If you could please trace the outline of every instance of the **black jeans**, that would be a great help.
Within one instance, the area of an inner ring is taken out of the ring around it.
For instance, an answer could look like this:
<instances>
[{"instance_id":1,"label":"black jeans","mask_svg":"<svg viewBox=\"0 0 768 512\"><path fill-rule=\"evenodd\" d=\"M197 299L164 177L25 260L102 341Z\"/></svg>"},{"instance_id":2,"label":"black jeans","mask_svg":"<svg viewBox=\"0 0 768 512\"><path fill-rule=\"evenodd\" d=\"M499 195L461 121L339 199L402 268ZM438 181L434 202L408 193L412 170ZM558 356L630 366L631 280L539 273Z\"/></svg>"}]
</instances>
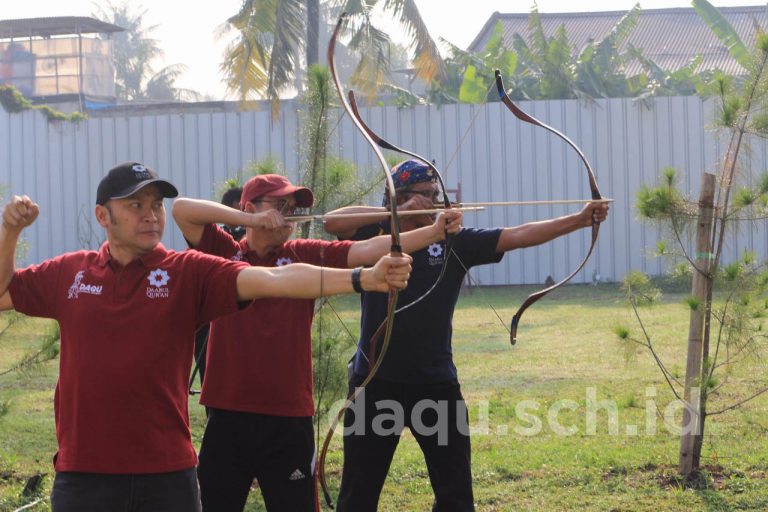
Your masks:
<instances>
[{"instance_id":1,"label":"black jeans","mask_svg":"<svg viewBox=\"0 0 768 512\"><path fill-rule=\"evenodd\" d=\"M315 474L315 455L312 417L284 417L232 411L210 408L210 414L200 450L198 474L200 483L202 504L205 512L241 512L245 505L253 480L258 482L268 512L314 512L318 510L317 490Z\"/></svg>"},{"instance_id":2,"label":"black jeans","mask_svg":"<svg viewBox=\"0 0 768 512\"><path fill-rule=\"evenodd\" d=\"M56 472L51 497L52 512L201 512L201 505L196 470L192 468L176 472L147 474L112 474L69 472Z\"/></svg>"},{"instance_id":3,"label":"black jeans","mask_svg":"<svg viewBox=\"0 0 768 512\"><path fill-rule=\"evenodd\" d=\"M468 413L458 382L454 381L434 384L404 384L375 380L365 388L364 395L358 397L356 405L345 413L344 463L337 511L342 512L376 512L383 485L400 438L401 427L409 427L423 452L435 498L433 512L465 512L474 511L471 468L471 448L468 427ZM359 382L352 380L350 390ZM401 411L395 412L394 406ZM359 417L364 411L364 418ZM399 415L400 419L392 419Z\"/></svg>"}]
</instances>

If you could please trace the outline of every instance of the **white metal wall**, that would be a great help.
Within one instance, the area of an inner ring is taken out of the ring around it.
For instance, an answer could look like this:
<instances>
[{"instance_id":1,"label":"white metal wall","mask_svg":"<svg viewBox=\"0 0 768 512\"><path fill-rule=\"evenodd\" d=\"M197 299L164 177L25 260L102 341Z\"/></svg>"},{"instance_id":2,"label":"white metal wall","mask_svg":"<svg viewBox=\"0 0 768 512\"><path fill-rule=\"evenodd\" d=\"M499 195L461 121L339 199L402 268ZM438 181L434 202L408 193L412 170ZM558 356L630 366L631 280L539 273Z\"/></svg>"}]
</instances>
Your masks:
<instances>
[{"instance_id":1,"label":"white metal wall","mask_svg":"<svg viewBox=\"0 0 768 512\"><path fill-rule=\"evenodd\" d=\"M97 247L104 235L92 219L96 185L106 170L125 160L142 161L176 184L185 196L213 198L214 186L255 160L271 155L281 161L294 179L298 176L299 118L294 101L286 104L280 122L271 122L269 111L99 116L80 123L49 122L37 111L11 115L0 109L0 182L9 194L28 194L42 206L41 218L24 233L29 250L24 262L35 263L64 251ZM520 103L522 108L569 135L584 151L594 167L603 196L615 198L610 219L602 226L596 252L574 282L590 282L595 269L605 280L619 280L632 268L656 274L661 270L660 262L647 256L660 234L654 226L637 222L634 208L636 192L642 184L654 184L661 169L670 165L679 171L684 189L697 198L700 172L715 169L723 147L716 133L707 129L712 123L715 105L695 97L655 98L648 107L628 99L598 100L588 104L572 101ZM460 183L464 202L485 201L585 198L590 196L585 170L572 150L541 129L520 122L499 103L480 106L467 105L425 106L402 110L394 107L362 107L362 115L376 131L392 142L436 160L452 189ZM589 228L549 244L508 254L501 264L476 269L475 277L482 284L541 284L550 274L556 281L577 266L589 246ZM573 212L576 206L492 208L466 216L466 225L479 227L508 226ZM343 118L333 132L333 147L363 168L374 168L377 164L369 148L348 119ZM768 236L764 220L735 234L727 241L730 256L749 248L768 258ZM759 173L766 168L768 144L757 140L751 147L748 164ZM170 221L164 241L169 248L184 249L183 238Z\"/></svg>"}]
</instances>

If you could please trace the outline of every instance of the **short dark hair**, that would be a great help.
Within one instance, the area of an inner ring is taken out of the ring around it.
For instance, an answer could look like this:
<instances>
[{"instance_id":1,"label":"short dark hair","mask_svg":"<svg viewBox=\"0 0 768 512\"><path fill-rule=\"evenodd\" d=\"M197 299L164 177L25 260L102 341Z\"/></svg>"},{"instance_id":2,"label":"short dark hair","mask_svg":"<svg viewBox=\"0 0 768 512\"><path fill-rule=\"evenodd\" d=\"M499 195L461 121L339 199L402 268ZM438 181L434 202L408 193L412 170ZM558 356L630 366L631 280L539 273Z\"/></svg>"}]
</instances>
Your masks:
<instances>
[{"instance_id":1,"label":"short dark hair","mask_svg":"<svg viewBox=\"0 0 768 512\"><path fill-rule=\"evenodd\" d=\"M241 198L242 192L242 187L233 187L225 191L223 195L222 194L221 202L223 205L230 206L234 203L239 203Z\"/></svg>"}]
</instances>

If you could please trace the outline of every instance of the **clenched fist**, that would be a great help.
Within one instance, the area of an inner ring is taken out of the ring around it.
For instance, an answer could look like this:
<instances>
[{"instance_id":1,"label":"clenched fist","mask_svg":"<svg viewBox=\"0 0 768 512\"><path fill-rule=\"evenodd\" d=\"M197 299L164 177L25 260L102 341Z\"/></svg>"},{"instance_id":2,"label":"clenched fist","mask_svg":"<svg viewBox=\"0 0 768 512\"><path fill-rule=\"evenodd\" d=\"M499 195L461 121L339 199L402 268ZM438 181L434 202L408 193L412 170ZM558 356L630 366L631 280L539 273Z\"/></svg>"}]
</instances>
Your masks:
<instances>
[{"instance_id":1,"label":"clenched fist","mask_svg":"<svg viewBox=\"0 0 768 512\"><path fill-rule=\"evenodd\" d=\"M3 227L8 230L21 230L32 224L38 216L39 212L39 206L31 200L27 195L22 196L13 196L11 200L5 207L3 211Z\"/></svg>"}]
</instances>

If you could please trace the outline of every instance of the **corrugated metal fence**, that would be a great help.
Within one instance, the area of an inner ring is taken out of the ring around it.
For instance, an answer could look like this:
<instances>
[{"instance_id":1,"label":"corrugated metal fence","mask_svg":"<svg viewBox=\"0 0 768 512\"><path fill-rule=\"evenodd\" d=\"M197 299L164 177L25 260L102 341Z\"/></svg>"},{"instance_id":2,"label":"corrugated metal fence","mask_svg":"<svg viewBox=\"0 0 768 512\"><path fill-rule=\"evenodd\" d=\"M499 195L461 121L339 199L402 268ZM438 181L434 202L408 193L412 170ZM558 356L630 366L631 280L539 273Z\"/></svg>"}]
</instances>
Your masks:
<instances>
[{"instance_id":1,"label":"corrugated metal fence","mask_svg":"<svg viewBox=\"0 0 768 512\"><path fill-rule=\"evenodd\" d=\"M190 197L213 198L214 186L255 160L271 155L282 162L295 180L299 173L300 116L295 102L286 102L280 122L271 122L268 112L184 112L181 106L174 113L101 115L80 123L49 122L38 112L10 114L0 110L0 182L9 194L28 194L43 207L39 220L24 233L28 249L24 262L31 264L65 251L98 246L104 235L92 217L96 186L104 172L118 162L137 159L155 168ZM648 257L660 235L656 227L636 221L635 196L641 184L654 184L661 169L669 165L679 170L683 188L697 198L700 172L715 169L723 147L715 131L710 131L715 105L695 97L657 98L645 106L627 99L598 100L588 104L571 101L521 103L529 113L565 132L580 145L594 166L603 196L615 198L610 219L602 227L596 252L574 282L590 282L597 271L604 280L620 280L631 268L658 274L662 269L660 260ZM434 159L444 172L449 189L460 187L465 202L589 198L586 173L573 151L544 131L520 122L498 103L481 106L464 105L422 106L406 110L389 107L362 108L362 114L371 126L392 142ZM509 253L500 264L477 269L475 276L481 284L542 284L549 275L557 280L576 267L590 245L588 228L546 245ZM508 226L576 211L574 206L492 208L466 216L466 225L480 227ZM342 118L332 133L333 144L343 156L363 168L376 168L373 154L347 118ZM735 232L728 242L731 255L748 248L768 257L768 239L764 220ZM759 172L766 168L768 147L762 140L752 144L746 164ZM185 245L178 229L170 221L164 241L167 246L182 250Z\"/></svg>"}]
</instances>

